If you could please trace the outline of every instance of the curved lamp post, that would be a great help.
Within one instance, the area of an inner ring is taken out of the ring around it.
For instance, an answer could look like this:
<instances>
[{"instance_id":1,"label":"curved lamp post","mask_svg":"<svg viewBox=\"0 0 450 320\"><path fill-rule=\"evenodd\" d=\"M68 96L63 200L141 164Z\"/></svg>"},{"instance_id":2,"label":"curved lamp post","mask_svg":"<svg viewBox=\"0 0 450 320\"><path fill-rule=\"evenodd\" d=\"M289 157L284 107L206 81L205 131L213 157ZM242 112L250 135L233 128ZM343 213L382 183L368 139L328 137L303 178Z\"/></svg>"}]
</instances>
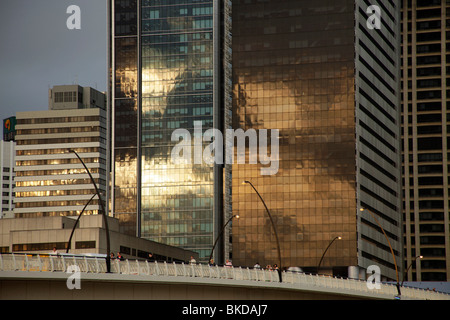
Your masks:
<instances>
[{"instance_id":1,"label":"curved lamp post","mask_svg":"<svg viewBox=\"0 0 450 320\"><path fill-rule=\"evenodd\" d=\"M339 240L343 238L339 236L336 236L328 245L324 252L323 253L318 265L317 270L317 274L319 274L319 272L320 266L325 255L328 250L332 244L335 240Z\"/></svg>"},{"instance_id":2,"label":"curved lamp post","mask_svg":"<svg viewBox=\"0 0 450 320\"><path fill-rule=\"evenodd\" d=\"M78 154L72 149L69 149L69 152L73 152L82 164L87 172L94 187L100 203L104 222L106 231L106 244L107 248L106 261L107 273L111 272L110 241L109 229L107 219L106 213L101 195L95 182L89 170Z\"/></svg>"},{"instance_id":3,"label":"curved lamp post","mask_svg":"<svg viewBox=\"0 0 450 320\"><path fill-rule=\"evenodd\" d=\"M382 231L387 241L393 258L396 274L397 285L398 295L400 296L401 294L400 287L398 270L396 260L391 244L387 235L379 222L373 213L369 210L365 208L360 208L361 213L362 212L365 211L369 212L372 217L376 222Z\"/></svg>"},{"instance_id":4,"label":"curved lamp post","mask_svg":"<svg viewBox=\"0 0 450 320\"><path fill-rule=\"evenodd\" d=\"M210 262L212 258L214 250L220 237L221 237L227 225L231 222L233 218L239 219L239 215L232 215L228 220L223 226L220 233L216 239L213 246L208 262Z\"/></svg>"},{"instance_id":5,"label":"curved lamp post","mask_svg":"<svg viewBox=\"0 0 450 320\"><path fill-rule=\"evenodd\" d=\"M280 282L282 282L282 271L281 273L282 268L282 264L280 246L278 237L277 233L272 217L268 208L263 199L259 193L250 181L243 181L242 184L249 184L257 194L259 197L265 208L270 220L276 239L279 262L279 270L278 268L279 278Z\"/></svg>"},{"instance_id":6,"label":"curved lamp post","mask_svg":"<svg viewBox=\"0 0 450 320\"><path fill-rule=\"evenodd\" d=\"M420 255L416 257L415 260L412 261L406 270L404 274L403 281L402 279L401 287L402 287L405 280L407 274L409 270L412 266L415 261L417 261L417 259L422 259L423 257L424 256Z\"/></svg>"},{"instance_id":7,"label":"curved lamp post","mask_svg":"<svg viewBox=\"0 0 450 320\"><path fill-rule=\"evenodd\" d=\"M71 247L71 243L72 237L80 219L84 211L89 204L96 195L95 193L89 200L84 207L78 217L73 227L68 241L68 245L66 250L66 254L67 252L68 254Z\"/></svg>"}]
</instances>

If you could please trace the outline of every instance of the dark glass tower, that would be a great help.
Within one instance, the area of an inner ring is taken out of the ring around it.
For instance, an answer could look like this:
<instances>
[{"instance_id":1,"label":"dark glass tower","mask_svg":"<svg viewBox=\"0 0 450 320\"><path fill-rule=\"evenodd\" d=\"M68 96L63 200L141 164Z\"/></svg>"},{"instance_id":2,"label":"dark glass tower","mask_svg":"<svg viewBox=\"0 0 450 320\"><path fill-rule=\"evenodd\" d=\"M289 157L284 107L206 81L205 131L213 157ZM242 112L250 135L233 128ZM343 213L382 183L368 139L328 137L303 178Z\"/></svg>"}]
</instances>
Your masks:
<instances>
[{"instance_id":1,"label":"dark glass tower","mask_svg":"<svg viewBox=\"0 0 450 320\"><path fill-rule=\"evenodd\" d=\"M365 278L365 270L372 265L379 266L382 274L394 280L401 271L402 251L400 109L399 71L400 65L400 5L395 1L320 0L316 1L296 0L257 1L235 0L233 6L233 128L279 129L279 171L274 175L262 176L259 172L261 165L233 165L233 212L242 216L233 227L233 264L252 266L257 262L261 264L279 264L276 239L264 207L257 195L249 185L242 185L243 180L251 181L261 195L271 212L278 234L283 267L298 266L315 272L323 253L334 238L341 235L326 252L321 267L337 274ZM381 17L379 26L368 22L374 15L371 4L380 9ZM386 231L390 243L385 240L382 229ZM363 207L373 212L359 211ZM396 260L391 255L390 242Z\"/></svg>"},{"instance_id":2,"label":"dark glass tower","mask_svg":"<svg viewBox=\"0 0 450 320\"><path fill-rule=\"evenodd\" d=\"M211 143L202 139L204 131L213 128L223 131L230 121L225 117L226 110L231 108L230 89L230 81L224 81L230 75L228 61L227 39L230 35L228 18L230 2L213 1L151 0L117 0L111 2L111 47L113 123L113 212L120 220L123 231L156 241L198 251L201 259L209 257L215 239L229 210L225 191L230 183L224 177L229 169L225 165L200 163L191 159L185 163L173 163L172 152L180 137L171 137L175 130L183 129L194 141L200 140L202 149ZM224 257L223 245L217 248L216 260ZM194 124L201 125L202 131L194 136Z\"/></svg>"}]
</instances>

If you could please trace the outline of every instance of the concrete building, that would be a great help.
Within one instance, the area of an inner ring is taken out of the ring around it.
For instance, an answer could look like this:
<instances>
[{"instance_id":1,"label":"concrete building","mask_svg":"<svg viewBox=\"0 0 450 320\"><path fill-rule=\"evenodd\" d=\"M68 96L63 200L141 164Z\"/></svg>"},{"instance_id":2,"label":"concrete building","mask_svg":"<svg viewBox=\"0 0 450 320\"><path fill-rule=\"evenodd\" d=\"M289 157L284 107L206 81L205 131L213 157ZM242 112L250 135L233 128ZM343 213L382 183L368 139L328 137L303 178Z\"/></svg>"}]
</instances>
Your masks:
<instances>
[{"instance_id":1,"label":"concrete building","mask_svg":"<svg viewBox=\"0 0 450 320\"><path fill-rule=\"evenodd\" d=\"M450 180L448 163L450 159L449 147L450 95L449 89L450 63L449 35L448 31L450 10L450 5L447 1L401 0L403 8L402 33L403 40L402 51L402 82L403 166L403 199L405 257L404 267L409 269L407 275L408 281L450 281L450 247L449 188Z\"/></svg>"},{"instance_id":2,"label":"concrete building","mask_svg":"<svg viewBox=\"0 0 450 320\"><path fill-rule=\"evenodd\" d=\"M0 218L11 215L14 208L14 183L15 175L14 171L15 161L15 147L16 143L14 141L10 141L0 140L0 178L1 182L0 189L2 202L0 214Z\"/></svg>"},{"instance_id":3,"label":"concrete building","mask_svg":"<svg viewBox=\"0 0 450 320\"><path fill-rule=\"evenodd\" d=\"M235 0L233 4L233 129L279 129L279 169L276 174L263 176L259 172L264 165L234 164L232 169L233 189L233 213L238 213L241 218L233 223L233 265L253 266L257 261L261 264L280 264L276 238L263 204L249 185L242 185L243 180L249 180L260 193L271 213L278 233L283 268L296 266L315 272L324 253L321 271L352 277L365 277L367 268L374 265L379 267L382 275L391 279L401 279L403 254L401 202L400 67L400 3L391 0L371 1L336 0L302 1L294 0L256 1ZM338 235L342 238L328 247ZM389 241L383 236L385 230Z\"/></svg>"},{"instance_id":4,"label":"concrete building","mask_svg":"<svg viewBox=\"0 0 450 320\"><path fill-rule=\"evenodd\" d=\"M106 100L106 94L90 87L82 87L78 85L59 85L49 89L49 103L48 110L79 109L98 108L106 110L107 101Z\"/></svg>"},{"instance_id":5,"label":"concrete building","mask_svg":"<svg viewBox=\"0 0 450 320\"><path fill-rule=\"evenodd\" d=\"M57 217L0 219L0 253L18 253L45 254L52 253L54 246L60 254L67 253L70 236L77 220L76 217L68 217L61 216ZM178 248L123 234L119 232L119 224L117 219L108 216L108 226L110 233L110 249L116 257L119 251L125 259L149 259L149 253L153 253L153 259L163 261L188 262L191 256L198 258L196 253ZM106 231L102 215L81 216L71 239L69 254L106 254Z\"/></svg>"},{"instance_id":6,"label":"concrete building","mask_svg":"<svg viewBox=\"0 0 450 320\"><path fill-rule=\"evenodd\" d=\"M109 188L107 130L107 114L103 104L73 109L69 106L59 107L56 103L49 103L52 110L27 112L20 112L16 114L17 121L16 148L16 193L14 213L17 218L34 217L78 215L89 201L84 214L97 214L101 208L99 201L96 197L90 200L95 193L95 189L83 165L69 149L74 150L80 157L89 169L100 191L107 209L109 201ZM53 96L57 95L61 88L53 90ZM72 86L65 87L73 94ZM97 102L105 100L104 95L99 98Z\"/></svg>"}]
</instances>

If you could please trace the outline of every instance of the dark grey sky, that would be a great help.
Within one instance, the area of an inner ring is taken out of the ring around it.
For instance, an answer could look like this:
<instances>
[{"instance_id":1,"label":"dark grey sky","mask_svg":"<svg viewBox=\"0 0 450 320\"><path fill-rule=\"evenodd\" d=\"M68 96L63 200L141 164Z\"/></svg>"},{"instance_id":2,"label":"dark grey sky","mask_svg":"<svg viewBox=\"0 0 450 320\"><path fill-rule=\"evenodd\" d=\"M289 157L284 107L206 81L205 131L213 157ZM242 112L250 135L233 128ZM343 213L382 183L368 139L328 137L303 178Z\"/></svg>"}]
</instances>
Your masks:
<instances>
[{"instance_id":1,"label":"dark grey sky","mask_svg":"<svg viewBox=\"0 0 450 320\"><path fill-rule=\"evenodd\" d=\"M48 110L48 89L55 85L72 84L77 83L83 86L90 86L106 92L107 72L107 0L0 0L0 121L21 111ZM70 15L65 12L70 5L78 5L81 10L81 30L69 30L65 24Z\"/></svg>"}]
</instances>

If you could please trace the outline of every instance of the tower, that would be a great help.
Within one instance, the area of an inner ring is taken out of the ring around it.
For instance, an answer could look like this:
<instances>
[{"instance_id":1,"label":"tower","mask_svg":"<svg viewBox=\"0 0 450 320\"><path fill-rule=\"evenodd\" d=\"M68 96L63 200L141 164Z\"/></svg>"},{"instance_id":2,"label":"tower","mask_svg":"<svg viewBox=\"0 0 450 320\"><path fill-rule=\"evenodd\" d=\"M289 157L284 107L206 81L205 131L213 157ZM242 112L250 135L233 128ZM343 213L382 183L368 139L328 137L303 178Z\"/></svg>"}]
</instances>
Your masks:
<instances>
[{"instance_id":1,"label":"tower","mask_svg":"<svg viewBox=\"0 0 450 320\"><path fill-rule=\"evenodd\" d=\"M229 213L229 166L219 164L193 163L172 163L172 152L181 136L174 136L175 130L182 129L193 137L195 123L201 123L202 133L211 128L222 130L231 124L231 79L230 40L230 1L182 1L118 0L110 2L110 57L111 69L110 90L112 106L113 167L112 182L112 205L114 216L120 219L122 230L126 233L199 252L201 260L208 257L225 218ZM224 258L223 243L218 250L215 260ZM203 146L210 144L204 141Z\"/></svg>"},{"instance_id":2,"label":"tower","mask_svg":"<svg viewBox=\"0 0 450 320\"><path fill-rule=\"evenodd\" d=\"M275 175L260 176L260 164L250 165L233 164L233 212L242 216L233 226L233 264L253 266L256 261L265 264L278 264L276 240L263 205L257 195L243 180L250 180L261 195L271 212L279 237L283 267L300 267L315 273L325 249L337 235L343 238L333 243L324 257L322 267L330 273L360 277L370 265L378 265L383 276L398 280L402 258L401 174L400 95L399 81L400 73L400 7L395 1L305 1L291 0L262 2L238 0L233 2L233 128L279 129L279 170Z\"/></svg>"}]
</instances>

